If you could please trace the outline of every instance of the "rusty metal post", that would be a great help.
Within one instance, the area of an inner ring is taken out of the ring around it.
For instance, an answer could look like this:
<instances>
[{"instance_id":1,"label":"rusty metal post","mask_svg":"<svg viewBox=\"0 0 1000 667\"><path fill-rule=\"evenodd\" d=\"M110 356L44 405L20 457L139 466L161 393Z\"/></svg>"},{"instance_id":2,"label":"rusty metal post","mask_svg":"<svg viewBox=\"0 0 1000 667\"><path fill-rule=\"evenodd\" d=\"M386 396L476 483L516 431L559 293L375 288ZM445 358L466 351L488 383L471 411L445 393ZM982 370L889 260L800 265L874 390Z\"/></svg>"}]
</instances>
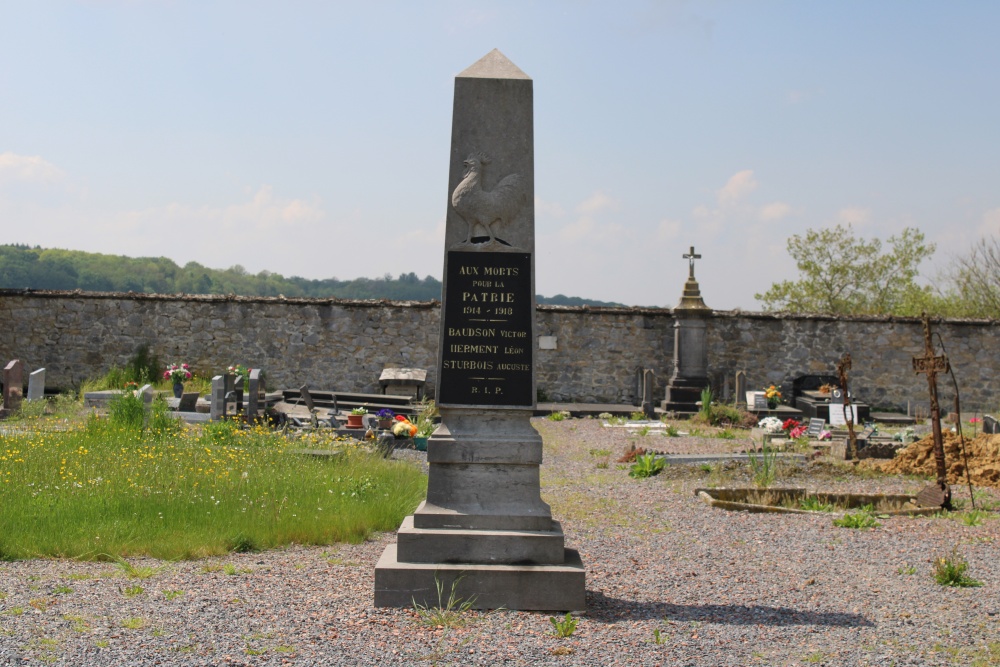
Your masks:
<instances>
[{"instance_id":1,"label":"rusty metal post","mask_svg":"<svg viewBox=\"0 0 1000 667\"><path fill-rule=\"evenodd\" d=\"M947 373L949 369L948 361L946 356L935 356L932 341L929 318L925 312L922 317L925 352L925 356L921 358L913 357L913 365L915 372L927 374L930 403L930 414L932 426L934 454L937 474L937 486L940 492L940 503L942 507L950 507L951 495L948 483L941 426L940 407L938 399L936 378L939 372Z\"/></svg>"},{"instance_id":2,"label":"rusty metal post","mask_svg":"<svg viewBox=\"0 0 1000 667\"><path fill-rule=\"evenodd\" d=\"M848 378L847 371L852 367L852 360L849 353L846 353L838 364L837 369L842 393L843 403L842 408L848 432L848 445L847 458L853 461L857 459L857 441L854 429L853 409L851 409L851 405L848 388Z\"/></svg>"}]
</instances>

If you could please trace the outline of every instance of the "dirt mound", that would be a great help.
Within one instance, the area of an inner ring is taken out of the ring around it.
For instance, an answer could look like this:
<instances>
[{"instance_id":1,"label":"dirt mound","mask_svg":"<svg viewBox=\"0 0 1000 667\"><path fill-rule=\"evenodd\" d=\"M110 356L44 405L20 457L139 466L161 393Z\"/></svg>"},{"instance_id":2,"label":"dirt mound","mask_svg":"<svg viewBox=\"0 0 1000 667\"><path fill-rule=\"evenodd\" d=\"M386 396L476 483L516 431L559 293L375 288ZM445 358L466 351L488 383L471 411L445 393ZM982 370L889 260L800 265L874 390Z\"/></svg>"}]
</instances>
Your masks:
<instances>
[{"instance_id":1,"label":"dirt mound","mask_svg":"<svg viewBox=\"0 0 1000 667\"><path fill-rule=\"evenodd\" d=\"M981 434L973 439L965 439L965 450L968 460L970 476L973 484L1000 488L1000 435ZM928 436L899 450L894 459L872 464L873 467L888 473L925 475L937 476L933 450L933 436ZM962 453L960 439L957 434L943 433L943 440L948 481L951 485L966 483L965 468L965 458Z\"/></svg>"}]
</instances>

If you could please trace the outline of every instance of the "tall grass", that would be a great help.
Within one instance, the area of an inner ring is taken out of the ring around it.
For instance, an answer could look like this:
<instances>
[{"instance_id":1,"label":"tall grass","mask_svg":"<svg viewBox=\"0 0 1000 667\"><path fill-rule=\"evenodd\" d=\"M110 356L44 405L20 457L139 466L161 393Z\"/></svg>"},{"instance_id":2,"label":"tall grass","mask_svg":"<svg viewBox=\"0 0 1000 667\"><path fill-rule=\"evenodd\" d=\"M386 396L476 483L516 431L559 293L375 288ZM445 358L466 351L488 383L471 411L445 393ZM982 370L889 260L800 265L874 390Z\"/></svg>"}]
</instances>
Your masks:
<instances>
[{"instance_id":1,"label":"tall grass","mask_svg":"<svg viewBox=\"0 0 1000 667\"><path fill-rule=\"evenodd\" d=\"M374 531L395 529L424 495L425 478L415 467L378 458L361 449L345 446L341 456L320 459L294 454L291 442L261 426L248 431L233 424L214 424L203 430L184 426L154 409L145 426L137 425L129 409L126 418L93 417L66 430L47 429L48 422L40 420L29 429L0 436L0 559L52 556L83 558L123 557L144 554L167 559L195 558L235 550L261 549L291 543L316 544L362 541Z\"/></svg>"}]
</instances>

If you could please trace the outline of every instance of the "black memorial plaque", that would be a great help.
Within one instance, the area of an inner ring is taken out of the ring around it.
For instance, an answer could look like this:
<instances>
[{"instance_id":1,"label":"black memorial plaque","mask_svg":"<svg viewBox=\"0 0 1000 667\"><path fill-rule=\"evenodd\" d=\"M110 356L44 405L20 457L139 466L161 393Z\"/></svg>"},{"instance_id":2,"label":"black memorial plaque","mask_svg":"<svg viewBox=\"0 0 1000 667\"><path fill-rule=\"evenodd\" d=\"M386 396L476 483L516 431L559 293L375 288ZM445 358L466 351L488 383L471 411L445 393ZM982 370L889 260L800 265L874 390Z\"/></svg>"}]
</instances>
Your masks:
<instances>
[{"instance_id":1,"label":"black memorial plaque","mask_svg":"<svg viewBox=\"0 0 1000 667\"><path fill-rule=\"evenodd\" d=\"M444 405L533 406L533 325L531 258L530 253L449 251L445 305L443 321L441 367L437 401Z\"/></svg>"}]
</instances>

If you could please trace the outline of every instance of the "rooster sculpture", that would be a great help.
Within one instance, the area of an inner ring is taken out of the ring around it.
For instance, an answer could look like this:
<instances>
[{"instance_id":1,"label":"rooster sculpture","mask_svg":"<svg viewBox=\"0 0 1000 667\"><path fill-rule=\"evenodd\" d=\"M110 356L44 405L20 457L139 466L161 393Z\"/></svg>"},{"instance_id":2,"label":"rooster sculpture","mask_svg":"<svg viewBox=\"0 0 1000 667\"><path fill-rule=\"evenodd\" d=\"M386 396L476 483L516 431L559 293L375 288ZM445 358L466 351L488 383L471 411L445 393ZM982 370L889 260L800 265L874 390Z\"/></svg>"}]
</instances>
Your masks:
<instances>
[{"instance_id":1,"label":"rooster sculpture","mask_svg":"<svg viewBox=\"0 0 1000 667\"><path fill-rule=\"evenodd\" d=\"M482 188L482 179L485 166L490 163L490 157L483 153L474 153L464 161L465 171L463 178L452 194L451 202L453 207L469 226L466 244L472 244L474 228L478 225L484 227L489 235L489 241L510 244L497 237L493 225L498 223L498 229L513 220L527 201L527 193L520 174L511 174L500 180L492 190L487 191Z\"/></svg>"}]
</instances>

